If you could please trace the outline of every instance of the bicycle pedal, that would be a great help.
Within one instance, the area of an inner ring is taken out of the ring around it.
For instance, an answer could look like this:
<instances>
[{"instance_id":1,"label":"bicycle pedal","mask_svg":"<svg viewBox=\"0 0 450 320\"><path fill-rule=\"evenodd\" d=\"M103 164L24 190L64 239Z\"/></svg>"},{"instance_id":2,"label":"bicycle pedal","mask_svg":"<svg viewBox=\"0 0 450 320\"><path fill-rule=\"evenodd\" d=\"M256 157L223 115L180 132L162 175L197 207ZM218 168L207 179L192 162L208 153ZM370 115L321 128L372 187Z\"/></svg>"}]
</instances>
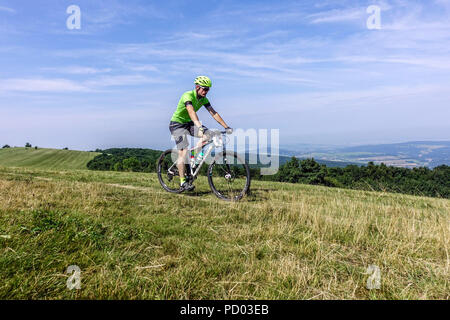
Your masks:
<instances>
[{"instance_id":1,"label":"bicycle pedal","mask_svg":"<svg viewBox=\"0 0 450 320\"><path fill-rule=\"evenodd\" d=\"M184 183L184 184L180 186L180 190L183 191L191 191L195 189L195 186L187 183Z\"/></svg>"}]
</instances>

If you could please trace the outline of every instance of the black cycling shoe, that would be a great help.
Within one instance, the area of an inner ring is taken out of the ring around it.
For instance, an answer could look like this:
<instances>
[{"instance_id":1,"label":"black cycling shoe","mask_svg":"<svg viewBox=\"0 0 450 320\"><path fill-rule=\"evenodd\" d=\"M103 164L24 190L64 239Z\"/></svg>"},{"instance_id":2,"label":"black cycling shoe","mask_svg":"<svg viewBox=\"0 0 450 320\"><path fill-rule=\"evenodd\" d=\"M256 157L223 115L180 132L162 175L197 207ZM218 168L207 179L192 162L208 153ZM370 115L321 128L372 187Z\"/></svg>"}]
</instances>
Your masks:
<instances>
[{"instance_id":1,"label":"black cycling shoe","mask_svg":"<svg viewBox=\"0 0 450 320\"><path fill-rule=\"evenodd\" d=\"M185 182L180 186L180 190L183 191L191 191L195 189L195 187L196 186L192 185L186 181L187 182Z\"/></svg>"}]
</instances>

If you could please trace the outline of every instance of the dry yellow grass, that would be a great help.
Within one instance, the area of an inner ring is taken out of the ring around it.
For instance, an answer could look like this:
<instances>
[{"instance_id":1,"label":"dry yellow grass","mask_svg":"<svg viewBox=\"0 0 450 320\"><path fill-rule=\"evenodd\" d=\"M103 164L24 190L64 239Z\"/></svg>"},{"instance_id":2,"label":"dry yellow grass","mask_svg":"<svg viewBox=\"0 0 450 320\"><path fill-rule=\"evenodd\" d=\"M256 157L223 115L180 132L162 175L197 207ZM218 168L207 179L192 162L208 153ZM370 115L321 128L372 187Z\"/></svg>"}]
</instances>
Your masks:
<instances>
[{"instance_id":1,"label":"dry yellow grass","mask_svg":"<svg viewBox=\"0 0 450 320\"><path fill-rule=\"evenodd\" d=\"M158 185L156 174L78 171L59 171L0 168L0 234L11 238L0 238L0 298L170 299L449 299L449 270L450 200L405 195L258 181L252 182L252 195L237 203L223 202L210 193L206 179L197 180L196 193L176 195L167 193ZM74 263L81 268L82 290L68 290L66 268ZM369 275L365 273L369 265L377 265L381 273L381 288L369 290L366 286Z\"/></svg>"}]
</instances>

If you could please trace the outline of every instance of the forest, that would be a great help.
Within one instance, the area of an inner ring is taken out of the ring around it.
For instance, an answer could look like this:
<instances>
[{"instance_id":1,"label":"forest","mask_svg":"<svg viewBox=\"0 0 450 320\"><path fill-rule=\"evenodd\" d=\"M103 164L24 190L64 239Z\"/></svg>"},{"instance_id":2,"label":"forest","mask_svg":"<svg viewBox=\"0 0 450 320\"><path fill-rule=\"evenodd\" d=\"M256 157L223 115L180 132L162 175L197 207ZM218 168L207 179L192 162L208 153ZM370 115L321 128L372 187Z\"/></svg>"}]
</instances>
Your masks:
<instances>
[{"instance_id":1,"label":"forest","mask_svg":"<svg viewBox=\"0 0 450 320\"><path fill-rule=\"evenodd\" d=\"M431 169L424 167L409 169L390 166L383 164L377 165L372 162L362 166L354 165L349 165L343 168L337 167L328 167L312 159L298 159L294 157L280 166L278 172L273 175L264 176L260 174L260 169L256 164L250 168L252 179L270 181L275 181L291 183L298 183L363 190L401 193L414 195L445 198L450 198L450 167L446 165L441 165ZM103 153L87 163L87 167L91 170L114 171L150 172L156 172L156 163L162 151L149 149L129 148L114 148L105 150L95 150ZM207 166L202 166L202 173L206 174Z\"/></svg>"}]
</instances>

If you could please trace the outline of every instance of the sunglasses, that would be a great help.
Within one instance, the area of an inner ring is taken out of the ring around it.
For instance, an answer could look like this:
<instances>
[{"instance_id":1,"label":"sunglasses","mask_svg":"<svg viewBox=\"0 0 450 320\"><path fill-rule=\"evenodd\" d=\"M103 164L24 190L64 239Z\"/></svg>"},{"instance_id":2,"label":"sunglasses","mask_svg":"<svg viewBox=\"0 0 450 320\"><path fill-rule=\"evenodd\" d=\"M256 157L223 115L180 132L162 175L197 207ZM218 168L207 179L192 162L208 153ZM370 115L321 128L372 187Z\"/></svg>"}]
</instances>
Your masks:
<instances>
[{"instance_id":1,"label":"sunglasses","mask_svg":"<svg viewBox=\"0 0 450 320\"><path fill-rule=\"evenodd\" d=\"M199 86L201 88L205 91L207 92L211 89L209 87Z\"/></svg>"}]
</instances>

